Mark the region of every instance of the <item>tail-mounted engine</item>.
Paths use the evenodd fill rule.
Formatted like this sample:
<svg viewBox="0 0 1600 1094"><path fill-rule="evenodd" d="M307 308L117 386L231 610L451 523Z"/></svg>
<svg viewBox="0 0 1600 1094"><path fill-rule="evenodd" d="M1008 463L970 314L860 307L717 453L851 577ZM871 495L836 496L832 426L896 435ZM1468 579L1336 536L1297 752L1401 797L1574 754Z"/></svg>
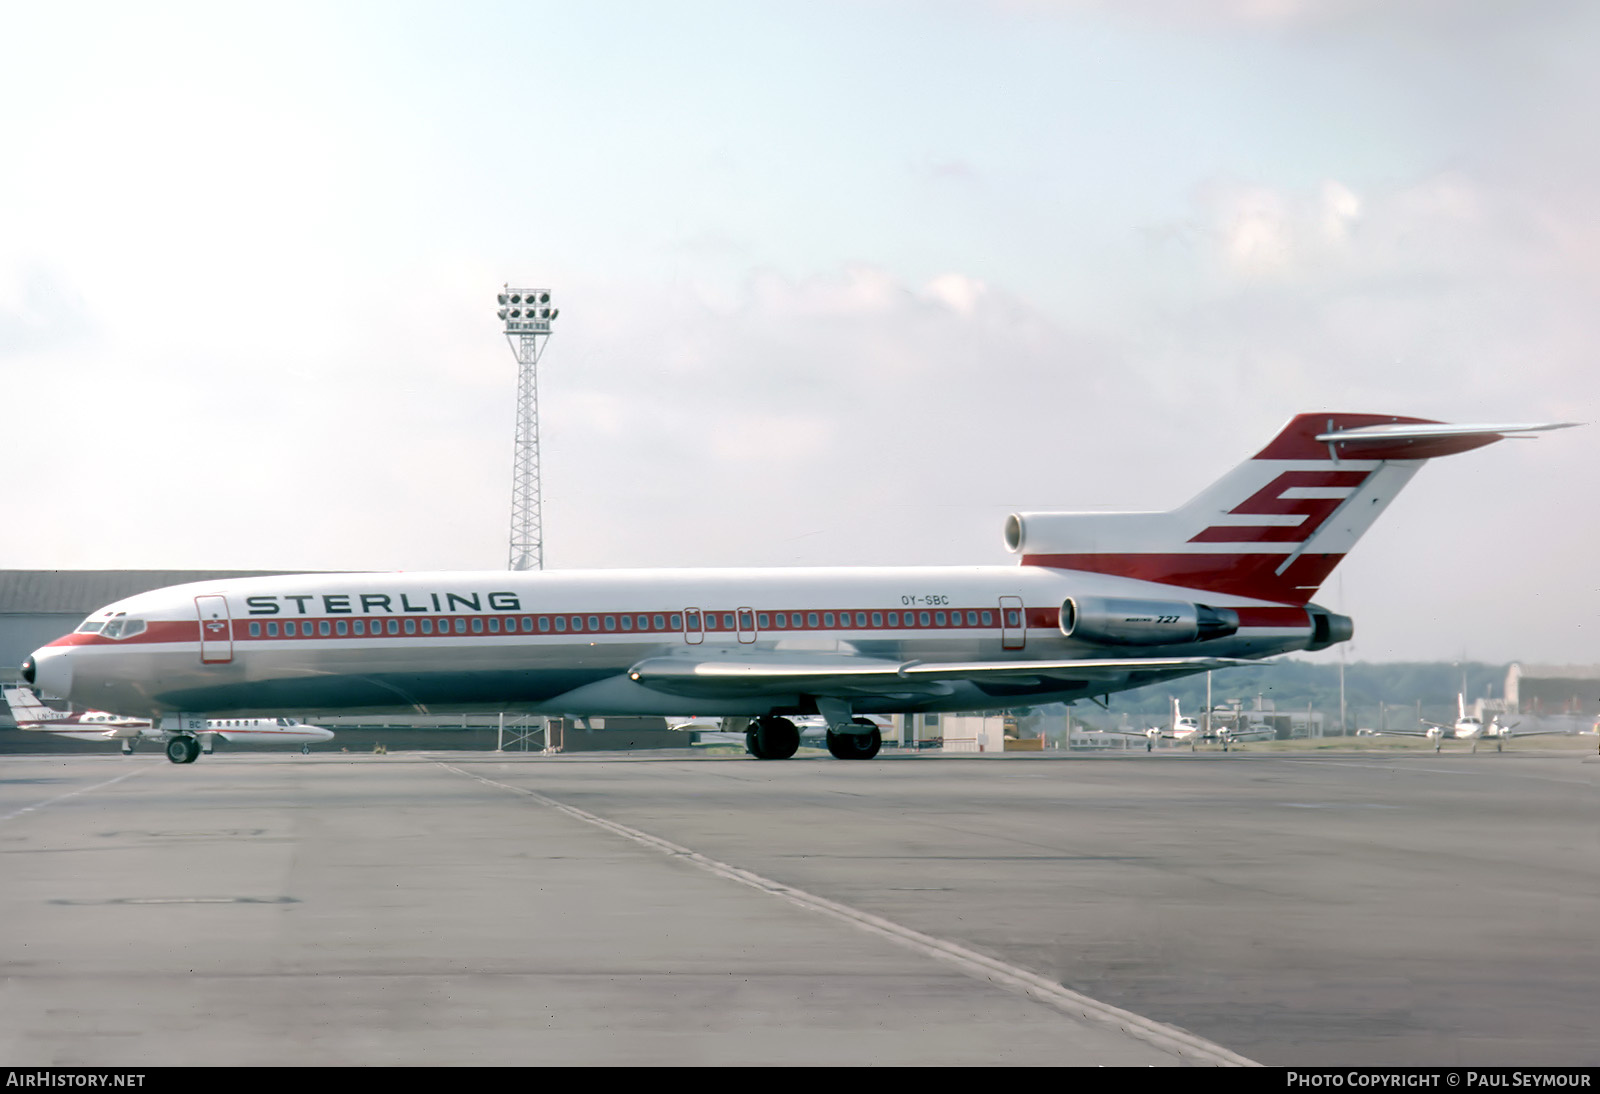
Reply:
<svg viewBox="0 0 1600 1094"><path fill-rule="evenodd" d="M1305 648L1309 651L1321 650L1336 644L1348 641L1353 637L1353 620L1349 617L1334 613L1314 604L1307 604L1306 609L1311 621L1311 643Z"/></svg>
<svg viewBox="0 0 1600 1094"><path fill-rule="evenodd" d="M1071 597L1062 602L1058 626L1064 636L1106 645L1149 646L1186 643L1220 638L1234 634L1240 626L1237 612L1184 602L1169 602L1131 598Z"/></svg>

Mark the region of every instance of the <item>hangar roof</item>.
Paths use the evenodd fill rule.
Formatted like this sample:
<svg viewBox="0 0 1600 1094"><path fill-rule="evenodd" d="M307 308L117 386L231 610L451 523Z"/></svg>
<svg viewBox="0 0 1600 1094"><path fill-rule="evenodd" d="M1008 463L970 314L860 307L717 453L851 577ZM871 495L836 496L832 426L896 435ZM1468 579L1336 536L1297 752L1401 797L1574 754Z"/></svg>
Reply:
<svg viewBox="0 0 1600 1094"><path fill-rule="evenodd" d="M62 614L85 615L111 602L143 592L183 583L225 578L268 576L292 571L89 570L0 570L0 615L31 614Z"/></svg>
<svg viewBox="0 0 1600 1094"><path fill-rule="evenodd" d="M1539 679L1595 680L1600 678L1600 665L1550 665L1527 664L1519 666L1522 680Z"/></svg>

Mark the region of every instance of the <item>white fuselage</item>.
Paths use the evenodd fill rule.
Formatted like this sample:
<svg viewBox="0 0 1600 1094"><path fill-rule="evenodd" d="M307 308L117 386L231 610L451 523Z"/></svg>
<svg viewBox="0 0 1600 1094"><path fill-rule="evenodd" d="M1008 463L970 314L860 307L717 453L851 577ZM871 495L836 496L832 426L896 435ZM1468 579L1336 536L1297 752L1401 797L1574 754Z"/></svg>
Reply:
<svg viewBox="0 0 1600 1094"><path fill-rule="evenodd" d="M1177 740L1183 741L1192 739L1202 731L1198 721L1190 717L1180 717L1174 724L1171 736Z"/></svg>
<svg viewBox="0 0 1600 1094"><path fill-rule="evenodd" d="M1322 582L1425 461L1570 423L1458 425L1391 415L1308 412L1294 416L1268 444L1175 510L1138 513L1021 512L1006 518L1002 538L1019 566L954 568L754 569L293 575L179 586L130 598L94 614L75 632L39 650L21 667L24 680L85 707L174 720L188 737L200 731L201 717L319 711L520 711L555 714L749 717L757 756L792 756L797 735L789 715L821 715L840 758L875 756L880 732L862 718L875 713L994 710L1112 693L1283 652L1322 649L1352 637L1352 621L1307 603Z"/></svg>
<svg viewBox="0 0 1600 1094"><path fill-rule="evenodd" d="M1099 574L1029 566L937 568L324 574L208 582L142 594L102 609L80 629L35 653L38 687L44 692L124 713L152 716L191 711L247 716L267 713L507 710L579 715L748 715L816 712L811 687L774 682L791 664L992 665L1070 658L1184 657L1254 658L1312 646L1314 627L1306 608ZM1066 637L1061 626L1062 601L1069 596L1133 597L1200 602L1238 612L1239 628L1227 637L1133 648ZM1132 670L1120 676L941 679L935 684L864 688L848 698L856 714L995 709L1117 691L1146 681ZM759 682L700 684L693 665L716 659L750 666ZM686 667L679 680L654 686L631 672L640 663Z"/></svg>
<svg viewBox="0 0 1600 1094"><path fill-rule="evenodd" d="M1478 718L1470 716L1459 720L1453 725L1452 730L1455 739L1464 740L1475 740L1495 737L1501 732L1497 721L1486 725Z"/></svg>
<svg viewBox="0 0 1600 1094"><path fill-rule="evenodd" d="M53 736L76 740L95 741L138 738L153 725L149 719L130 718L101 711L91 711L78 714L63 714L58 717L32 720L16 719L18 729L28 732L40 732Z"/></svg>

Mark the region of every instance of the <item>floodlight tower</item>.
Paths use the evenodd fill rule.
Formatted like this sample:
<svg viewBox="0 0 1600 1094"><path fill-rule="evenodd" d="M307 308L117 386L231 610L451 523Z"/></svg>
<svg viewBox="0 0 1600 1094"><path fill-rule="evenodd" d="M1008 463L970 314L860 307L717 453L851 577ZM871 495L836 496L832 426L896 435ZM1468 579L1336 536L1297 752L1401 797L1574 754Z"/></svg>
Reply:
<svg viewBox="0 0 1600 1094"><path fill-rule="evenodd" d="M504 325L504 333L519 363L518 406L515 441L509 563L509 570L542 570L543 558L537 387L536 366L550 335L552 322L560 312L551 306L548 289L515 289L506 285L498 295L498 314Z"/></svg>

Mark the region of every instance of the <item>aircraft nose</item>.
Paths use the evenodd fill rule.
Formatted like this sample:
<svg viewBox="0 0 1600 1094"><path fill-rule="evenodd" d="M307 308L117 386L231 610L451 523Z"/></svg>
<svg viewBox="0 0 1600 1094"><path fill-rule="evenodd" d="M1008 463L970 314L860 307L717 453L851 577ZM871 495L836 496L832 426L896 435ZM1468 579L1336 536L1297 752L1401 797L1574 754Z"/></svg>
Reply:
<svg viewBox="0 0 1600 1094"><path fill-rule="evenodd" d="M72 664L68 649L46 647L34 652L23 665L23 678L42 694L63 699L70 698L72 683Z"/></svg>

